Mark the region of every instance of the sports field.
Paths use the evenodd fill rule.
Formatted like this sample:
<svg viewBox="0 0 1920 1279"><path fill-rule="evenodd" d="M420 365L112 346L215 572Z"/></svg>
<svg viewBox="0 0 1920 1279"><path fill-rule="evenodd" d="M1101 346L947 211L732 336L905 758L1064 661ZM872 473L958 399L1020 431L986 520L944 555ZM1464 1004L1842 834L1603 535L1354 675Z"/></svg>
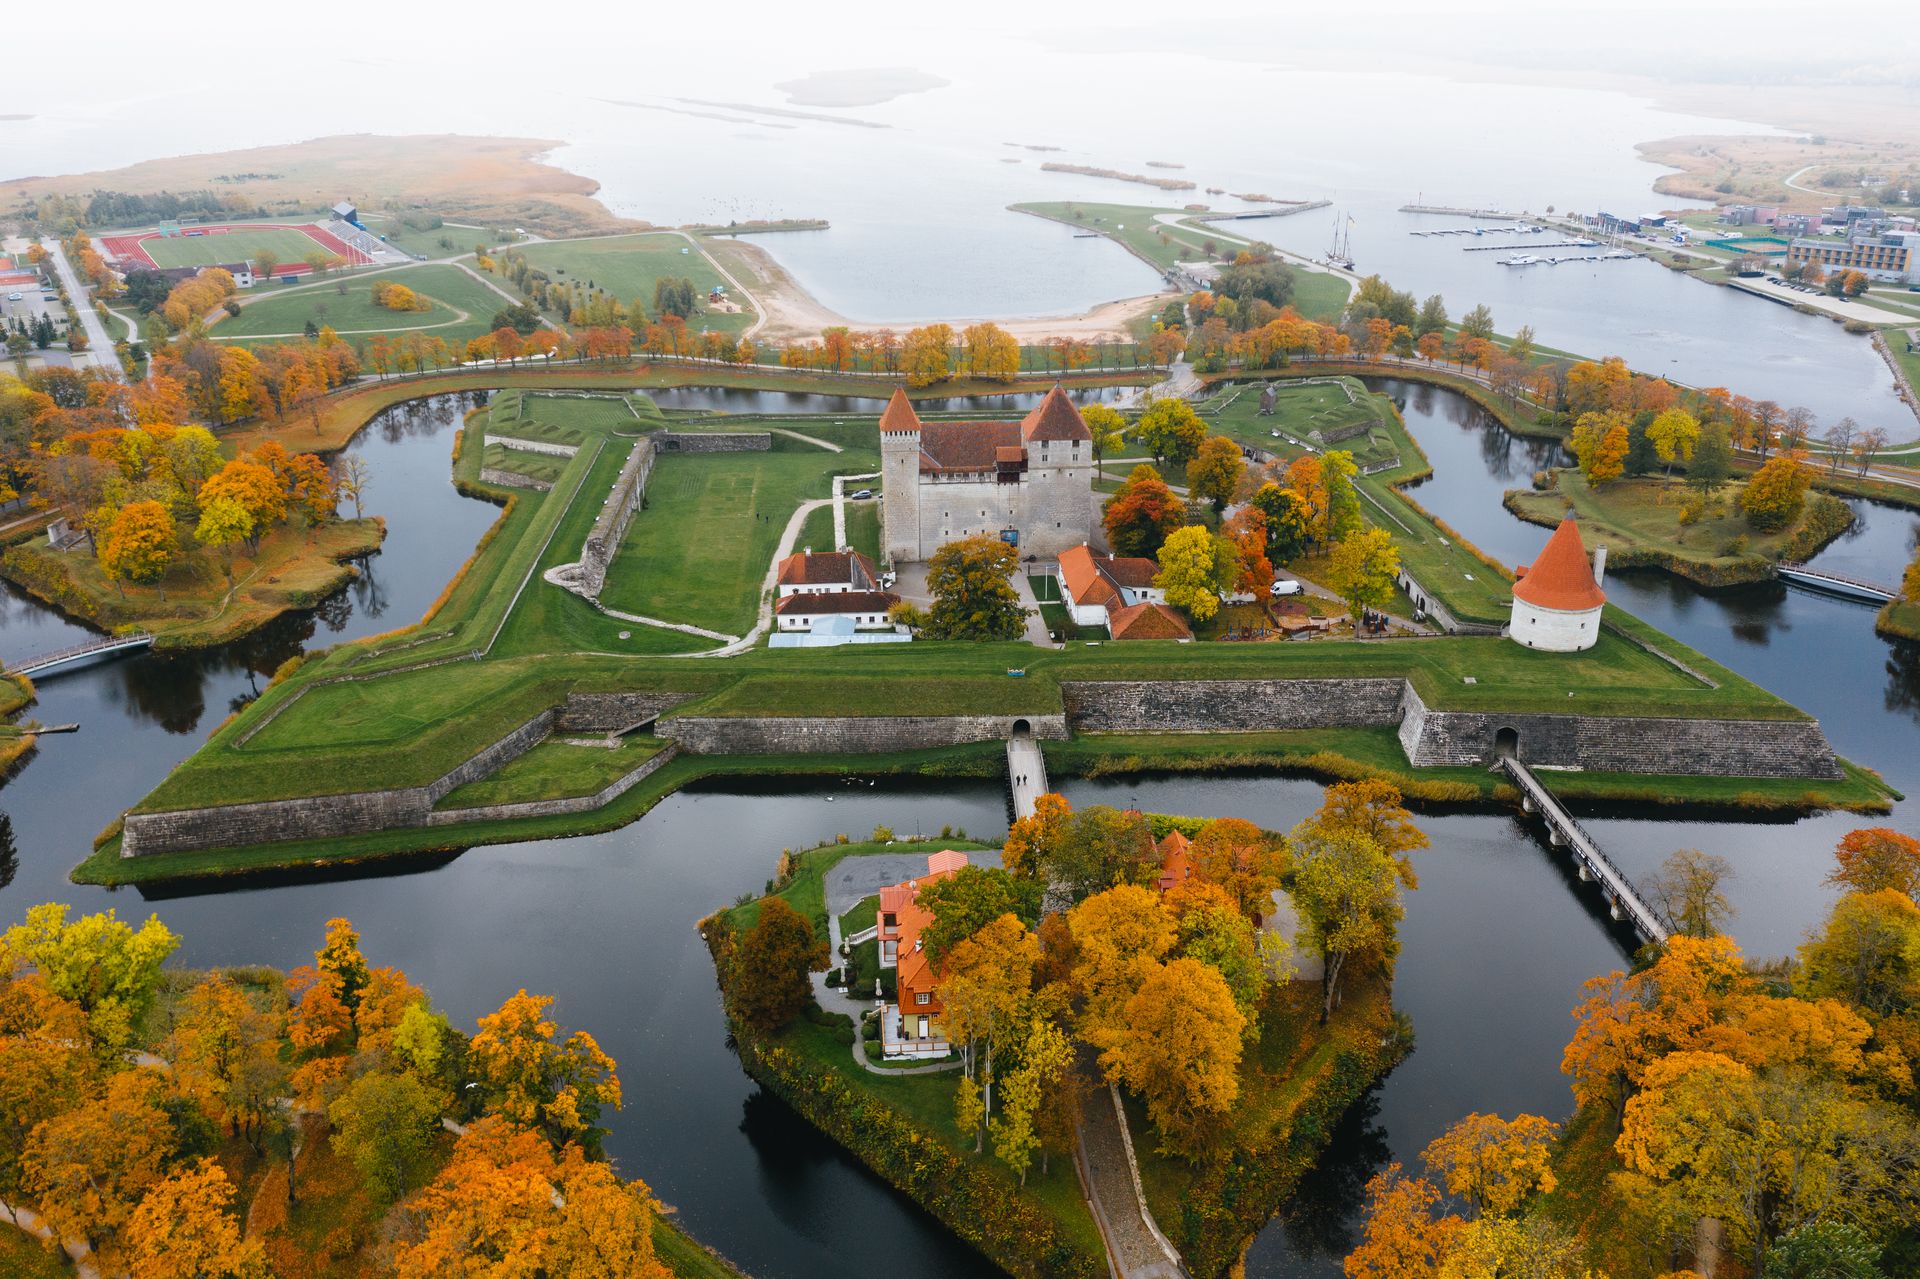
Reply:
<svg viewBox="0 0 1920 1279"><path fill-rule="evenodd" d="M251 261L255 253L270 252L278 261L277 274L305 271L304 259L311 253L322 252L357 264L369 261L365 255L316 225L244 225L191 227L171 236L153 232L101 237L111 257L160 268L198 267Z"/></svg>
<svg viewBox="0 0 1920 1279"><path fill-rule="evenodd" d="M756 317L749 308L732 314L709 309L706 300L710 287L726 283L700 249L678 234L645 233L635 235L541 243L515 249L532 265L556 280L600 288L626 304L637 299L652 318L655 282L661 278L684 277L693 282L699 306L689 322L690 329L732 333L743 331Z"/></svg>
<svg viewBox="0 0 1920 1279"><path fill-rule="evenodd" d="M450 342L462 341L488 331L492 315L512 303L457 266L430 264L385 272L327 278L313 284L293 286L261 284L236 299L243 307L240 315L218 320L209 333L216 340L270 340L300 335L308 322L331 327L343 335L429 330ZM371 287L379 281L403 283L432 304L425 312L394 312L371 302Z"/></svg>

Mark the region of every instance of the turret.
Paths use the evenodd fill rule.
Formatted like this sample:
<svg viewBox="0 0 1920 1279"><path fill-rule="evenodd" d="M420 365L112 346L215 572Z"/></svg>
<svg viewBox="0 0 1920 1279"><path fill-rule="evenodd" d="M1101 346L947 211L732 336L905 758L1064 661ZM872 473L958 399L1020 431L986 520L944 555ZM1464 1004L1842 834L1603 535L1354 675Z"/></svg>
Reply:
<svg viewBox="0 0 1920 1279"><path fill-rule="evenodd" d="M919 466L921 451L921 423L903 390L896 388L878 424L882 459L883 554L893 564L924 559L920 545Z"/></svg>

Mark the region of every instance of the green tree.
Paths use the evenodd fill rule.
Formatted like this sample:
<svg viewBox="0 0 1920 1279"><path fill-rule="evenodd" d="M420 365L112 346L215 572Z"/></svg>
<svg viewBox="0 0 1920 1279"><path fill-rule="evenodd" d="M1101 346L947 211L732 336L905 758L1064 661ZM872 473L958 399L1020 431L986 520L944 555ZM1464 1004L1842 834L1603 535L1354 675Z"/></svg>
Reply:
<svg viewBox="0 0 1920 1279"><path fill-rule="evenodd" d="M826 970L830 958L825 940L816 937L810 922L779 897L766 900L755 925L741 940L730 962L729 988L732 1014L761 1033L777 1030L799 1013L811 996L810 972Z"/></svg>
<svg viewBox="0 0 1920 1279"><path fill-rule="evenodd" d="M1158 559L1160 570L1153 579L1153 584L1164 592L1167 604L1184 610L1196 622L1206 622L1219 611L1221 594L1231 591L1239 573L1239 561L1236 549L1224 538L1201 526L1190 526L1174 531L1160 549Z"/></svg>
<svg viewBox="0 0 1920 1279"><path fill-rule="evenodd" d="M1399 568L1399 553L1386 530L1368 527L1332 546L1326 573L1328 586L1345 601L1352 616L1358 620L1366 609L1384 610L1392 601L1394 584Z"/></svg>
<svg viewBox="0 0 1920 1279"><path fill-rule="evenodd" d="M1149 401L1135 428L1136 437L1157 459L1180 463L1196 454L1207 437L1206 425L1186 400L1172 397L1162 397Z"/></svg>
<svg viewBox="0 0 1920 1279"><path fill-rule="evenodd" d="M1350 826L1311 825L1297 829L1291 842L1296 870L1292 895L1304 921L1303 942L1318 952L1323 960L1323 1025L1339 1001L1341 979L1348 963L1365 955L1389 958L1396 952L1396 927L1404 912L1398 888L1403 881L1413 887L1410 872L1364 831Z"/></svg>
<svg viewBox="0 0 1920 1279"><path fill-rule="evenodd" d="M1020 561L1014 547L991 535L979 534L941 546L929 564L928 585L935 599L924 631L932 639L1003 640L1017 639L1023 632L1026 614L1011 581Z"/></svg>
<svg viewBox="0 0 1920 1279"><path fill-rule="evenodd" d="M331 1139L334 1149L353 1163L369 1186L384 1200L392 1203L419 1186L435 1164L434 1139L440 1127L440 1107L433 1094L412 1074L374 1071L361 1076L329 1106L327 1116L336 1131Z"/></svg>
<svg viewBox="0 0 1920 1279"><path fill-rule="evenodd" d="M1261 486L1253 496L1250 503L1264 515L1267 540L1267 558L1276 565L1292 560L1304 550L1311 534L1312 512L1308 503L1293 489L1270 481Z"/></svg>
<svg viewBox="0 0 1920 1279"><path fill-rule="evenodd" d="M154 915L137 930L118 920L112 909L67 923L68 906L51 902L28 909L24 922L0 934L0 959L27 963L41 974L51 992L78 1005L87 1015L94 1044L106 1053L119 1052L131 1042L133 1030L152 1005L159 987L162 964L178 948L179 939Z"/></svg>
<svg viewBox="0 0 1920 1279"><path fill-rule="evenodd" d="M1732 448L1729 429L1726 423L1715 420L1704 424L1687 468L1688 483L1700 491L1710 491L1724 482L1732 471Z"/></svg>
<svg viewBox="0 0 1920 1279"><path fill-rule="evenodd" d="M1355 483L1358 469L1350 452L1343 450L1331 450L1323 455L1321 461L1321 478L1326 491L1326 540L1332 542L1344 541L1353 536L1363 525L1361 502Z"/></svg>
<svg viewBox="0 0 1920 1279"><path fill-rule="evenodd" d="M1417 336L1424 336L1430 333L1444 333L1448 325L1448 313L1441 295L1435 294L1429 296L1422 304L1414 327Z"/></svg>
<svg viewBox="0 0 1920 1279"><path fill-rule="evenodd" d="M1460 332L1467 338L1491 341L1494 336L1494 321L1490 309L1484 304L1479 304L1467 313L1460 322Z"/></svg>
<svg viewBox="0 0 1920 1279"><path fill-rule="evenodd" d="M1033 879L1019 879L1003 869L967 865L952 876L922 884L916 897L920 905L932 914L932 922L922 929L920 936L930 960L938 965L951 947L1002 916L1012 913L1029 928L1038 922L1044 885Z"/></svg>
<svg viewBox="0 0 1920 1279"><path fill-rule="evenodd" d="M1815 1221L1800 1226L1781 1236L1769 1250L1762 1279L1883 1279L1884 1273L1880 1265L1881 1247L1857 1226L1847 1221Z"/></svg>

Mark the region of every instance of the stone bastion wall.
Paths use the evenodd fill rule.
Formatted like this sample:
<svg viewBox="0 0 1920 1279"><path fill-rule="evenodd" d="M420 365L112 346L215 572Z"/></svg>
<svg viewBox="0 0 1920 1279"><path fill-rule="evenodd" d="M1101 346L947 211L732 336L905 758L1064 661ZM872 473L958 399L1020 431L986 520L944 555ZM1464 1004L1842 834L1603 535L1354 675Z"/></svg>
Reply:
<svg viewBox="0 0 1920 1279"><path fill-rule="evenodd" d="M1843 773L1817 722L1433 710L1403 678L1063 682L1064 713L1027 715L739 717L693 715L660 719L654 730L678 751L702 754L880 754L1002 740L1023 725L1042 740L1061 740L1073 733L1226 733L1345 727L1395 727L1409 763L1419 767L1488 765L1503 748L1537 766L1639 774L1831 779ZM423 786L156 813L129 814L125 820L122 856L355 834L511 816L585 812L604 804L647 774L629 775L596 796L439 813L434 806L456 787L489 775L551 735L625 732L685 701L685 695L633 692L573 695L563 706L544 711L436 781ZM649 772L666 761L657 755L641 767Z"/></svg>
<svg viewBox="0 0 1920 1279"><path fill-rule="evenodd" d="M659 453L704 453L769 451L771 447L771 434L764 432L714 432L710 433L659 431L649 435Z"/></svg>

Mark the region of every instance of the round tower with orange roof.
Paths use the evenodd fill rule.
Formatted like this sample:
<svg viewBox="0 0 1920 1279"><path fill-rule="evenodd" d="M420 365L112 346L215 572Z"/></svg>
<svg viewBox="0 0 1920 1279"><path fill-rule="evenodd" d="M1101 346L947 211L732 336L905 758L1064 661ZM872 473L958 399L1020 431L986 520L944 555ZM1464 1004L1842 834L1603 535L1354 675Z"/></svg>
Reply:
<svg viewBox="0 0 1920 1279"><path fill-rule="evenodd" d="M1528 647L1560 653L1586 650L1597 643L1605 597L1601 584L1604 575L1606 547L1597 548L1590 563L1574 517L1569 510L1531 566L1523 566L1514 587L1508 637Z"/></svg>

